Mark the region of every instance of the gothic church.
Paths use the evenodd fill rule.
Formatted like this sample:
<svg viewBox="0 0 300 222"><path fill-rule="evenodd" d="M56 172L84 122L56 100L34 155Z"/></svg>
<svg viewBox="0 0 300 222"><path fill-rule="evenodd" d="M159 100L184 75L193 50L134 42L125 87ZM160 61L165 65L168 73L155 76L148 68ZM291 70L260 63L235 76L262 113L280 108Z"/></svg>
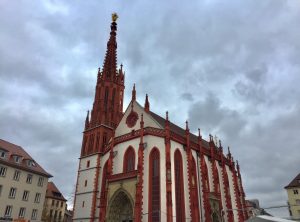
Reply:
<svg viewBox="0 0 300 222"><path fill-rule="evenodd" d="M147 94L143 107L136 99L135 85L132 91L132 98L125 112L123 112L124 85L125 79L123 67L117 68L117 44L116 40L117 24L117 14L112 15L111 30L103 67L98 73L93 108L86 118L79 164L74 205L73 222L101 222L108 221L112 222L147 221L156 222L160 221L175 222L184 222L188 221L199 222L215 222L220 221L233 222L241 222L247 220L247 214L245 208L245 194L243 189L239 165L235 163L228 148L228 154L224 154L221 143L216 143L211 135L208 141L203 139L199 131L198 135L191 134L187 121L184 129L170 122L167 112L164 118L151 111Z"/></svg>

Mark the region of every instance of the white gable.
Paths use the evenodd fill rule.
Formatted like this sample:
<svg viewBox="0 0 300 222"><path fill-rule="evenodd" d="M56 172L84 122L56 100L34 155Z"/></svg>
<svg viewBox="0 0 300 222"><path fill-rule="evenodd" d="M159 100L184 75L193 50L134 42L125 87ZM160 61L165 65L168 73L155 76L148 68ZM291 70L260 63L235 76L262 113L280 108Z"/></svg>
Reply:
<svg viewBox="0 0 300 222"><path fill-rule="evenodd" d="M144 126L145 127L151 127L158 128L162 129L163 127L156 121L151 117L151 115L144 111L144 109L138 102L134 101L133 102L133 109L131 103L128 106L124 114L124 115L115 131L115 137L129 133L133 130L139 130L140 128L141 114L143 114ZM135 125L131 128L127 126L126 121L127 117L131 112L132 110L138 114L138 119Z"/></svg>

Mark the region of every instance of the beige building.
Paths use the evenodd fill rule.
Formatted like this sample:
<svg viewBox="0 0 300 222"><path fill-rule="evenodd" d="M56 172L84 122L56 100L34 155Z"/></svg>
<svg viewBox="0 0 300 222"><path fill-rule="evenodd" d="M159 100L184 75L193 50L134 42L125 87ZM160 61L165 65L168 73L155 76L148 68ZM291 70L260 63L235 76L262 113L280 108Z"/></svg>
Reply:
<svg viewBox="0 0 300 222"><path fill-rule="evenodd" d="M300 219L300 174L299 174L284 188L287 190L288 198L288 202L290 214L293 220L294 219Z"/></svg>
<svg viewBox="0 0 300 222"><path fill-rule="evenodd" d="M45 197L48 179L51 175L46 172L22 147L0 139L0 220L29 221L40 221L42 213L44 200Z"/></svg>
<svg viewBox="0 0 300 222"><path fill-rule="evenodd" d="M64 220L66 209L67 208L66 201L67 201L62 194L58 189L53 182L48 182L47 190L44 205L44 207L42 219L43 221L52 222L62 222L66 220Z"/></svg>

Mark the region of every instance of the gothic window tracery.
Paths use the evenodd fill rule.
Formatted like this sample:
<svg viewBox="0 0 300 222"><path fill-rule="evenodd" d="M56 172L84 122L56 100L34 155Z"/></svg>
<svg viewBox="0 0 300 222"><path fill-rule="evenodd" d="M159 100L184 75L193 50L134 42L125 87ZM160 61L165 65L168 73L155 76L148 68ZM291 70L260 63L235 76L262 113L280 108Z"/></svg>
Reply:
<svg viewBox="0 0 300 222"><path fill-rule="evenodd" d="M149 167L150 171L149 176L150 180L149 181L150 188L149 197L149 221L154 222L159 222L160 220L160 156L159 152L157 148L155 148L151 151L149 159Z"/></svg>
<svg viewBox="0 0 300 222"><path fill-rule="evenodd" d="M123 173L124 172L129 172L134 170L135 168L135 152L132 147L129 147L126 151L124 157Z"/></svg>
<svg viewBox="0 0 300 222"><path fill-rule="evenodd" d="M184 193L183 174L182 156L179 150L176 150L174 156L174 165L175 175L175 189L176 209L176 222L184 222L185 220L185 212Z"/></svg>

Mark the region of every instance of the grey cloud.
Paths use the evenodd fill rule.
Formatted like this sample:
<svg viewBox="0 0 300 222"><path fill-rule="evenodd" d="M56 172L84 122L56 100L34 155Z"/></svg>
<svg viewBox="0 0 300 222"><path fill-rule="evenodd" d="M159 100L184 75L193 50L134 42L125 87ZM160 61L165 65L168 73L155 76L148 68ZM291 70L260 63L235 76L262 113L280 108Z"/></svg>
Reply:
<svg viewBox="0 0 300 222"><path fill-rule="evenodd" d="M200 127L206 134L211 133L219 135L225 144L231 145L235 158L240 160L246 193L250 198L259 198L264 207L285 202L286 196L282 187L299 171L297 155L287 155L297 153L299 129L299 71L300 33L297 28L300 24L298 0L278 1L270 0L260 1L247 0L242 2L235 0L227 3L222 2L196 1L186 4L165 2L157 4L152 2L136 1L132 5L122 1L117 3L105 2L85 2L49 1L39 2L21 1L17 2L5 1L0 17L1 32L0 39L0 81L1 89L0 124L1 138L9 140L23 146L48 170L54 175L54 180L67 196L73 191L75 181L81 142L81 133L86 109L91 109L94 92L97 70L102 64L109 32L110 14L114 11L119 12L118 29L118 62L123 63L126 74L126 84L125 105L129 100L133 82L137 83L138 100L143 104L145 92L149 94L151 109L163 116L165 111L169 110L170 118L181 126L187 117L193 129ZM67 185L63 175L68 175ZM270 192L264 192L269 184Z"/></svg>

